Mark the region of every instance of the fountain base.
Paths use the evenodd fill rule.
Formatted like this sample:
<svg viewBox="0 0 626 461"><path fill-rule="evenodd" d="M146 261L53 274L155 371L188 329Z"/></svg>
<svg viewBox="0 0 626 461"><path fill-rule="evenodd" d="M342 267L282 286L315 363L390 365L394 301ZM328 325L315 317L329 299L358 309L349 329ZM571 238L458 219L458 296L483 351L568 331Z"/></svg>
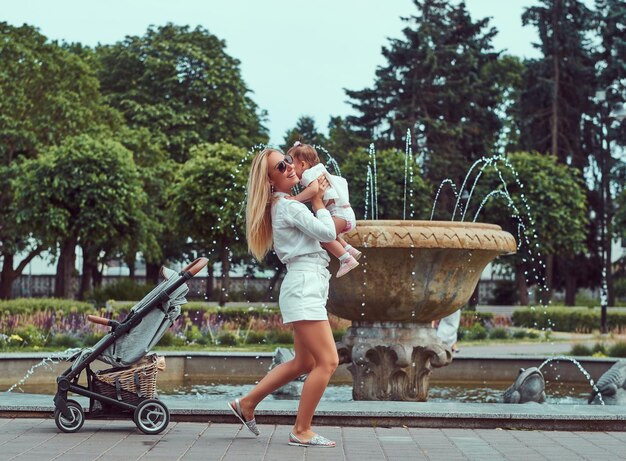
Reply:
<svg viewBox="0 0 626 461"><path fill-rule="evenodd" d="M350 363L348 368L353 378L353 400L422 401L427 401L428 395L429 379L432 369L448 365L452 360L451 350L442 344L430 324L423 324L399 322L373 322L355 321L337 345L341 363Z"/></svg>

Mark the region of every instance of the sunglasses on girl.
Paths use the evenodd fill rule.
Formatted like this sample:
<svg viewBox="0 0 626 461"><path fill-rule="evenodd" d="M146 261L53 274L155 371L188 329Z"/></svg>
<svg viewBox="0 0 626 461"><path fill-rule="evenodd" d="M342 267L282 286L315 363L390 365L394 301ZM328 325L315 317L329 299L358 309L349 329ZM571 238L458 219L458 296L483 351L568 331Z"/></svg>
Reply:
<svg viewBox="0 0 626 461"><path fill-rule="evenodd" d="M286 171L287 167L287 164L291 165L293 164L293 160L291 156L289 155L285 155L283 160L282 160L276 164L274 168L276 169L282 174Z"/></svg>

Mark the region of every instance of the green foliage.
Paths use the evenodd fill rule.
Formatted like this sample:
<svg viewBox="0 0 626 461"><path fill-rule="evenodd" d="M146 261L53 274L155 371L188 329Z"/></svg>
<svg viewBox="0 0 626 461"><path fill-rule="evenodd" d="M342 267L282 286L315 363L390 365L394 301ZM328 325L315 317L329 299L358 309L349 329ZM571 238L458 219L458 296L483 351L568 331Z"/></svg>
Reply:
<svg viewBox="0 0 626 461"><path fill-rule="evenodd" d="M611 357L619 357L626 358L626 342L617 342L608 348L608 355Z"/></svg>
<svg viewBox="0 0 626 461"><path fill-rule="evenodd" d="M456 3L440 0L414 0L417 14L403 19L406 25L401 39L392 39L383 50L386 63L377 69L374 86L358 91L346 91L352 105L360 115L347 118L361 136L371 139L375 138L386 147L402 145L407 129L411 130L415 138L426 154L427 175L439 181L443 172L457 182L462 177L467 164L491 151L501 126L496 110L500 104L500 87L502 78L491 64L498 60L498 53L493 50L492 40L496 33L495 28L489 28L489 18L473 21L464 3Z"/></svg>
<svg viewBox="0 0 626 461"><path fill-rule="evenodd" d="M233 256L242 255L247 256L247 249L243 239L234 229L243 229L241 212L247 175L246 150L224 143L217 144L203 144L192 148L189 160L181 167L178 178L171 190L171 212L177 222L178 238L188 237L192 239L196 247L213 261L218 258L227 274ZM228 292L224 291L220 299L220 306L225 303Z"/></svg>
<svg viewBox="0 0 626 461"><path fill-rule="evenodd" d="M626 357L626 342L617 342L609 346L602 343L597 343L592 347L582 344L577 344L573 346L570 352L570 355L581 356L605 356L622 358Z"/></svg>
<svg viewBox="0 0 626 461"><path fill-rule="evenodd" d="M24 316L47 311L52 311L62 313L62 315L66 315L70 313L93 313L93 304L74 300L49 298L19 298L11 300L0 300L0 319L10 315L20 315Z"/></svg>
<svg viewBox="0 0 626 461"><path fill-rule="evenodd" d="M192 30L187 26L167 25L158 27L150 27L142 37L130 36L114 45L100 46L96 50L99 63L98 70L102 91L112 106L121 110L131 128L146 127L168 152L173 160L182 163L187 159L191 147L201 143L222 141L247 147L267 140L266 130L261 123L263 115L249 96L250 92L240 75L239 62L225 52L226 43L200 26Z"/></svg>
<svg viewBox="0 0 626 461"><path fill-rule="evenodd" d="M546 309L520 309L513 312L512 319L514 326L539 329L546 329L550 328L556 331L563 331L585 333L590 333L598 329L600 322L600 309L550 307ZM622 331L626 328L626 313L609 311L607 314L608 329Z"/></svg>
<svg viewBox="0 0 626 461"><path fill-rule="evenodd" d="M46 346L66 348L74 348L79 347L83 345L83 341L79 338L74 335L70 334L56 334L46 340Z"/></svg>
<svg viewBox="0 0 626 461"><path fill-rule="evenodd" d="M521 95L519 111L522 118L521 131L522 148L552 154L561 164L570 163L581 170L586 164L591 149L585 147L581 129L584 125L584 113L593 110L590 106L592 94L601 86L593 81L594 73L592 55L587 35L595 28L593 14L581 0L541 0L539 4L527 8L522 16L523 24L537 27L540 41L537 46L542 54L541 58L527 61L523 91Z"/></svg>
<svg viewBox="0 0 626 461"><path fill-rule="evenodd" d="M461 324L467 326L471 326L477 323L485 327L489 326L493 323L494 319L494 314L490 312L486 312L470 311L463 309L461 312Z"/></svg>
<svg viewBox="0 0 626 461"><path fill-rule="evenodd" d="M295 127L287 131L284 137L284 143L281 149L286 153L291 148L296 141L312 145L317 145L326 146L327 140L323 134L319 132L312 117L308 116L301 116L298 120ZM319 155L323 153L318 151Z"/></svg>
<svg viewBox="0 0 626 461"><path fill-rule="evenodd" d="M607 354L607 348L605 344L603 343L596 343L592 348L591 350L593 355L600 354L606 356Z"/></svg>
<svg viewBox="0 0 626 461"><path fill-rule="evenodd" d="M485 198L489 191L506 189L511 197L512 204L503 198L490 200L485 206L481 219L501 225L505 229L517 236L518 221L511 216L518 216L527 225L527 232L523 235L528 238L531 245L540 244L541 253L569 255L573 255L583 250L586 233L586 199L582 179L579 171L563 164L558 164L555 157L534 153L520 152L507 155L508 161L517 173L517 177L523 186L523 189L518 186L515 175L506 165L498 164L497 168L489 167L484 170L476 196ZM526 253L531 250L524 243L521 253ZM535 239L531 229L537 235L539 240ZM506 183L506 187L501 181L500 174ZM532 218L533 226L528 216L529 212Z"/></svg>
<svg viewBox="0 0 626 461"><path fill-rule="evenodd" d="M118 143L106 138L95 138L85 135L66 139L60 147L51 148L36 159L23 163L20 173L20 179L16 181L16 196L22 212L17 216L23 221L28 221L37 234L53 242L58 242L74 236L81 241L112 245L113 241L130 238L137 223L142 218L141 208L147 199L141 187L131 153Z"/></svg>
<svg viewBox="0 0 626 461"><path fill-rule="evenodd" d="M119 123L112 110L104 105L98 89L99 84L92 69L76 55L64 49L55 42L51 42L34 27L27 25L16 27L4 22L0 23L0 81L0 163L6 166L19 156L34 157L43 147L60 144L64 139L83 133L93 133L102 130L105 126L114 127Z"/></svg>
<svg viewBox="0 0 626 461"><path fill-rule="evenodd" d="M244 340L245 344L262 344L267 342L266 336L265 332L249 331L247 335Z"/></svg>
<svg viewBox="0 0 626 461"><path fill-rule="evenodd" d="M466 331L463 339L472 340L482 340L488 337L487 329L483 325L476 323Z"/></svg>
<svg viewBox="0 0 626 461"><path fill-rule="evenodd" d="M404 171L405 153L398 150L389 149L380 151L376 155L377 167L378 215L379 219L402 219L403 215L404 179ZM365 212L365 192L367 188L367 170L369 162L369 154L366 149L349 152L345 161L341 166L341 172L344 177L348 178L350 191L350 202L358 219L363 219ZM413 192L413 196L407 196L407 204L406 215L407 219L429 219L432 205L430 189L415 164L412 182L409 187ZM368 210L368 219L372 218L371 204L367 204Z"/></svg>
<svg viewBox="0 0 626 461"><path fill-rule="evenodd" d="M171 331L167 330L157 344L157 347L171 347L176 346L180 347L185 345L185 338L182 338L176 335Z"/></svg>
<svg viewBox="0 0 626 461"><path fill-rule="evenodd" d="M148 199L143 191L131 153L120 144L110 138L83 135L67 138L60 146L48 149L37 158L23 162L15 182L15 198L20 210L17 216L19 222L28 223L35 237L55 247L59 245L67 252L61 255L66 263L74 259L74 246L78 243L82 246L85 259L95 265L99 254L103 252L110 254L122 248L123 243L138 238L147 219L141 209ZM62 276L67 278L66 268L59 266Z"/></svg>
<svg viewBox="0 0 626 461"><path fill-rule="evenodd" d="M83 346L86 347L90 347L94 345L104 337L105 333L89 333L85 335L84 335L82 339Z"/></svg>
<svg viewBox="0 0 626 461"><path fill-rule="evenodd" d="M45 345L46 341L46 336L38 329L35 326L30 325L23 327L19 328L14 331L14 334L18 336L22 339L22 346L37 347L41 347Z"/></svg>
<svg viewBox="0 0 626 461"><path fill-rule="evenodd" d="M34 158L48 147L60 145L65 139L82 134L94 135L111 132L119 128L122 117L105 104L99 92L99 85L92 69L76 55L53 42L48 41L36 28L28 25L16 27L0 21L0 119L0 187L2 191L0 202L0 249L3 254L2 284L0 284L0 298L10 298L11 284L31 259L42 251L48 249L54 252L57 247L56 242L47 239L38 232L33 233L31 223L20 218L25 203L16 203L13 182L22 175L13 164L17 158ZM26 206L39 202L37 194L28 196L30 201ZM14 256L20 254L21 260Z"/></svg>
<svg viewBox="0 0 626 461"><path fill-rule="evenodd" d="M584 344L577 344L573 345L569 353L570 355L577 356L590 356L592 355L592 351L590 347Z"/></svg>
<svg viewBox="0 0 626 461"><path fill-rule="evenodd" d="M239 344L239 337L231 332L225 331L218 335L216 339L216 343L223 346L235 346Z"/></svg>
<svg viewBox="0 0 626 461"><path fill-rule="evenodd" d="M203 334L200 330L198 326L194 325L193 325L185 331L185 337L187 342L190 343L198 342L205 337L204 336Z"/></svg>
<svg viewBox="0 0 626 461"><path fill-rule="evenodd" d="M140 300L148 294L155 286L147 284L141 284L134 281L129 278L121 280L112 284L90 290L84 294L84 298L98 306L104 306L108 300L125 300L136 301Z"/></svg>
<svg viewBox="0 0 626 461"><path fill-rule="evenodd" d="M293 332L289 330L273 329L267 333L266 337L268 343L275 344L293 344L294 341L293 336Z"/></svg>
<svg viewBox="0 0 626 461"><path fill-rule="evenodd" d="M523 329L517 329L512 332L511 337L514 339L523 339L527 337L527 331Z"/></svg>
<svg viewBox="0 0 626 461"><path fill-rule="evenodd" d="M508 330L504 328L498 327L490 330L489 329L488 335L490 339L508 339L510 336Z"/></svg>
<svg viewBox="0 0 626 461"><path fill-rule="evenodd" d="M342 340L346 332L346 329L334 329L332 330L334 341L337 342L338 342Z"/></svg>

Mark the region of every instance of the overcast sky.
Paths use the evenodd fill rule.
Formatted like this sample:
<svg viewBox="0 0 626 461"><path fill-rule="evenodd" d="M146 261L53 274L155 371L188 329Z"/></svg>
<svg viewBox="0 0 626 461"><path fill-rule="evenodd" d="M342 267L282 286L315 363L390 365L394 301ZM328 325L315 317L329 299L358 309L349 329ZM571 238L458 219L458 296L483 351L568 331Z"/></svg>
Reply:
<svg viewBox="0 0 626 461"><path fill-rule="evenodd" d="M226 41L228 53L241 61L242 75L259 107L269 112L268 126L272 144L281 142L286 131L294 126L300 115L311 115L325 132L330 116L351 114L344 89L360 89L373 85L375 68L385 63L380 48L388 43L388 38L400 38L403 25L400 17L416 14L416 10L411 0L151 0L114 0L102 1L70 0L22 0L3 3L0 19L14 25L25 23L35 26L50 39L94 45L115 43L128 35L143 35L150 25L161 25L170 22L180 25L202 26ZM466 4L473 18L493 17L491 24L500 31L494 41L495 48L523 57L538 57L531 44L538 39L533 27L522 27L521 15L525 7L536 4L537 0L467 0Z"/></svg>

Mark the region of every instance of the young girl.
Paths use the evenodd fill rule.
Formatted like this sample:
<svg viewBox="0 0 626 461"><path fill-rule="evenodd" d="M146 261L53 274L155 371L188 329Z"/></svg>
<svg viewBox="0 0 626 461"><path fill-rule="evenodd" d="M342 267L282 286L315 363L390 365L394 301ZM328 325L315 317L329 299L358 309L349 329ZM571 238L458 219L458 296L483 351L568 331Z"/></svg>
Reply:
<svg viewBox="0 0 626 461"><path fill-rule="evenodd" d="M320 161L317 151L310 145L301 143L297 141L287 154L293 158L295 171L300 180L300 184L306 188L302 192L291 198L302 202L309 201L317 192L317 178L322 175L326 177L331 187L327 189L323 197L326 206L332 217L336 229L337 239L329 243L322 243L323 247L340 260L340 266L335 277L341 277L359 265L358 260L363 254L343 240L340 235L355 228L356 224L355 214L349 203L349 195L347 181L339 176L331 175Z"/></svg>

